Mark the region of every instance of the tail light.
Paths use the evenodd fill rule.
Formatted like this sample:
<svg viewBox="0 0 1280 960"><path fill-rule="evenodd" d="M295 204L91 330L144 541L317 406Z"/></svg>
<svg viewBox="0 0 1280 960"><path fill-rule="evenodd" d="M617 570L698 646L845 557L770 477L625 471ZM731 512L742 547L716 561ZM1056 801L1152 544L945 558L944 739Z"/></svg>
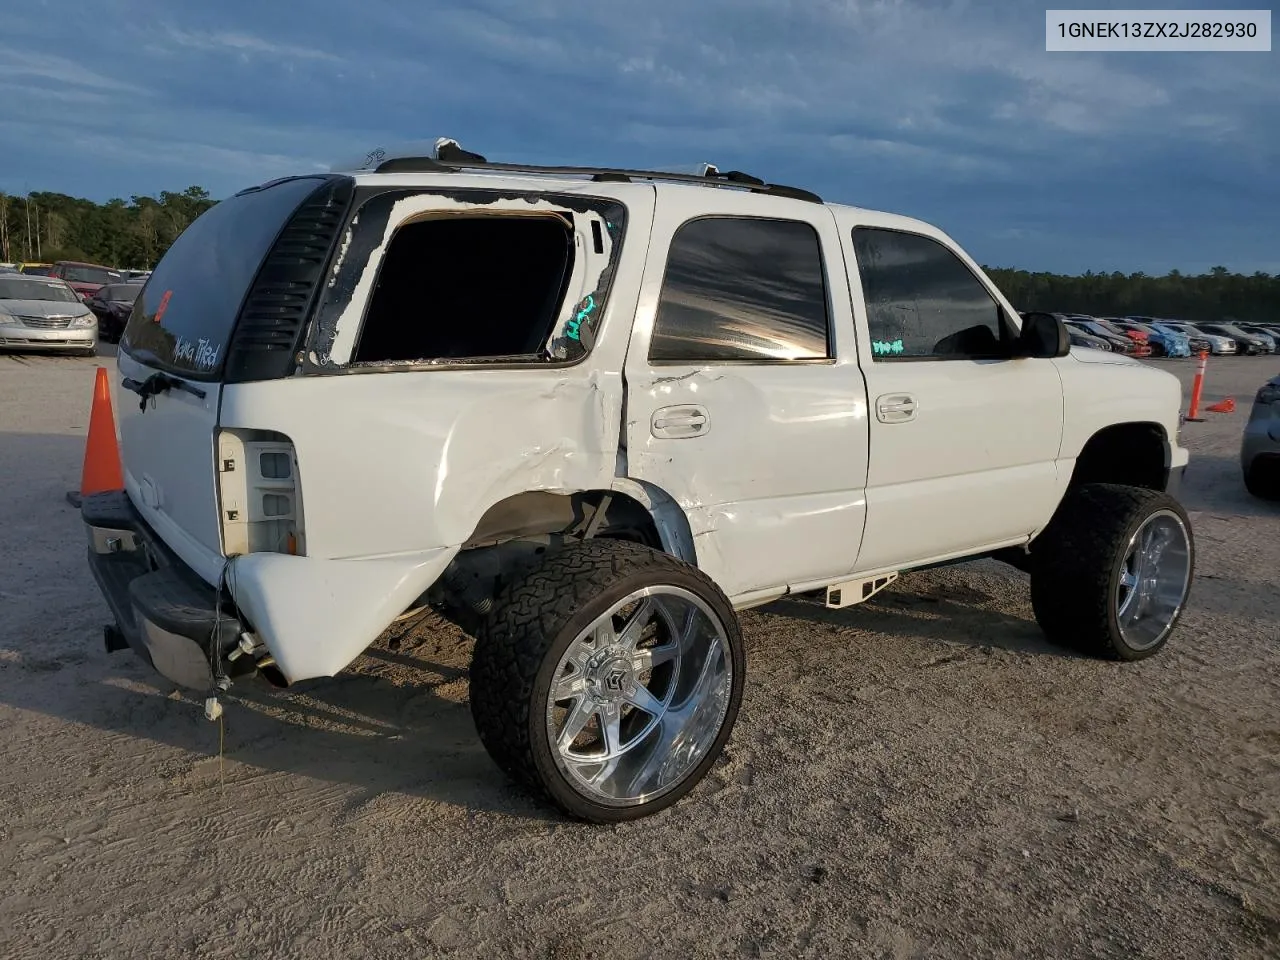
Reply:
<svg viewBox="0 0 1280 960"><path fill-rule="evenodd" d="M227 556L265 551L305 555L305 539L298 467L295 450L288 437L271 431L221 430L218 437L218 464L220 512L224 552Z"/></svg>

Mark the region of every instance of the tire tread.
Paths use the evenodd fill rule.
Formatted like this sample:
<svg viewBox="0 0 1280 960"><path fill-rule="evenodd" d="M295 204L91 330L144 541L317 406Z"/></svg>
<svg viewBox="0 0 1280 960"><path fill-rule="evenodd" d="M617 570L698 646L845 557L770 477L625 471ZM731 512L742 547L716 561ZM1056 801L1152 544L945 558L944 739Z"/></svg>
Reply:
<svg viewBox="0 0 1280 960"><path fill-rule="evenodd" d="M481 741L499 768L520 784L574 816L597 819L581 810L568 808L547 789L538 768L530 735L530 716L536 679L547 653L570 619L587 603L622 580L641 574L668 572L698 581L706 597L723 597L718 588L704 573L672 556L629 541L600 539L568 543L501 591L476 641L470 672L470 700L472 716ZM736 622L725 626L736 631Z"/></svg>
<svg viewBox="0 0 1280 960"><path fill-rule="evenodd" d="M1162 491L1117 484L1086 484L1069 492L1045 531L1032 544L1031 598L1036 620L1052 643L1111 660L1139 660L1159 650L1163 643L1149 650L1135 651L1123 645L1112 626L1112 578L1120 548L1139 519L1157 510L1170 509L1179 514L1190 535L1190 524L1179 502Z"/></svg>

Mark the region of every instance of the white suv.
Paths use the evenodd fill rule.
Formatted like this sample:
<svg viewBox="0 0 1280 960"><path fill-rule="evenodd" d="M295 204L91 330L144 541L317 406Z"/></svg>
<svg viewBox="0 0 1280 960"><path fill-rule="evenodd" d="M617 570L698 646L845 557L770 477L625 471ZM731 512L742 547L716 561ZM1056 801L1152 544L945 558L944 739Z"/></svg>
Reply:
<svg viewBox="0 0 1280 960"><path fill-rule="evenodd" d="M176 240L139 295L120 348L120 384L138 396L120 412L126 492L85 498L91 566L114 612L107 648L132 647L175 683L212 691L255 669L282 683L337 674L404 613L431 604L475 633L470 702L480 737L500 767L576 816L603 822L636 818L672 804L705 774L730 734L744 687L743 645L734 611L807 592L835 607L861 602L906 569L992 554L1030 571L1035 615L1052 640L1116 659L1138 660L1161 648L1182 612L1192 579L1193 543L1188 518L1170 492L1189 459L1176 440L1181 392L1175 377L1114 354L1070 349L1066 327L1045 313L1020 318L979 267L940 230L912 219L824 202L810 193L708 168L703 176L489 163L445 139L413 155L378 150L335 173L277 180L218 203Z"/></svg>

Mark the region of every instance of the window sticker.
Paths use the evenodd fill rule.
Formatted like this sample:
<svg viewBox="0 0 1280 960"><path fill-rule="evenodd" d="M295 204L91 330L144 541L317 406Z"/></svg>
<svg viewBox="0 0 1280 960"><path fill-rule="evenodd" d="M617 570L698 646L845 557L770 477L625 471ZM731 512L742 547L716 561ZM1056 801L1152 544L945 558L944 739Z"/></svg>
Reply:
<svg viewBox="0 0 1280 960"><path fill-rule="evenodd" d="M172 293L171 289L164 291L155 313L152 322L159 324L168 307Z"/></svg>
<svg viewBox="0 0 1280 960"><path fill-rule="evenodd" d="M581 341L580 329L583 322L587 320L596 307L593 295L589 295L579 303L577 310L573 319L566 324L565 336L570 339Z"/></svg>
<svg viewBox="0 0 1280 960"><path fill-rule="evenodd" d="M893 341L872 341L873 353L880 356L902 354L904 351L904 343L902 339L897 339Z"/></svg>

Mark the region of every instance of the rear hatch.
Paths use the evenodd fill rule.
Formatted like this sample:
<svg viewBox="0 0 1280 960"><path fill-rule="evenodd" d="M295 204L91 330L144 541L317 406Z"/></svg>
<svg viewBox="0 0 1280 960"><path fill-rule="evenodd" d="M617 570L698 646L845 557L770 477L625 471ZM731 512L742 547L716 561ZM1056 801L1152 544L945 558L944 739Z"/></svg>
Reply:
<svg viewBox="0 0 1280 960"><path fill-rule="evenodd" d="M298 270L318 281L333 238L316 236L310 218L295 216L318 201L327 212L334 202L333 177L304 177L275 182L219 202L190 225L165 254L136 300L119 351L121 443L126 485L131 500L155 532L206 581L217 584L223 564L215 443L223 382L285 375L312 291L299 289ZM301 245L288 236L304 218L309 233Z"/></svg>

